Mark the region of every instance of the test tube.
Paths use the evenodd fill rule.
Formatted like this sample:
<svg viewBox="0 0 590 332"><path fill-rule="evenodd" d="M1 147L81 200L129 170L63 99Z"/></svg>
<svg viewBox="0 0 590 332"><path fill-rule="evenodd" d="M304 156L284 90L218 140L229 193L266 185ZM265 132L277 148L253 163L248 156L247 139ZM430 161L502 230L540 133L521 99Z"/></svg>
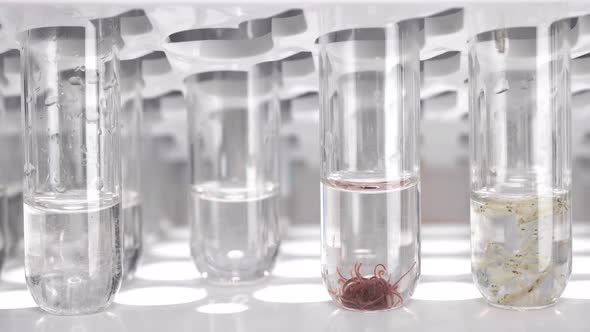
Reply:
<svg viewBox="0 0 590 332"><path fill-rule="evenodd" d="M4 129L2 138L4 146L2 150L6 159L4 164L0 166L5 180L6 218L5 227L7 261L21 263L24 257L22 211L23 207L22 198L22 183L23 149L21 127L20 65L20 51L12 49L0 55L2 74L5 80L1 88L3 97L4 115L1 125Z"/></svg>
<svg viewBox="0 0 590 332"><path fill-rule="evenodd" d="M289 204L292 199L291 186L292 181L293 183L292 174L290 170L291 158L290 154L294 139L293 134L289 135L285 135L285 128L292 120L292 99L280 100L280 115L281 121L280 130L280 143L279 150L280 156L279 160L280 166L280 188L279 219L279 225L281 237L284 237L287 233L291 224L290 217L288 213L289 209Z"/></svg>
<svg viewBox="0 0 590 332"><path fill-rule="evenodd" d="M476 285L489 304L505 308L522 309L542 308L555 303L563 291L571 272L572 251L571 234L571 198L570 77L569 72L570 54L569 35L577 20L568 19L541 26L521 26L505 27L473 34L469 41L469 59L471 126L471 197L472 273Z"/></svg>
<svg viewBox="0 0 590 332"><path fill-rule="evenodd" d="M331 32L320 37L320 144L321 206L321 260L323 281L334 301L343 308L359 311L376 311L400 307L411 295L418 280L420 268L419 241L420 204L419 143L419 38L423 23L419 19L400 22L383 28L363 28Z"/></svg>
<svg viewBox="0 0 590 332"><path fill-rule="evenodd" d="M280 242L278 218L279 190L278 184L279 104L276 88L276 63L268 62L255 66L247 71L225 71L198 73L185 79L187 104L189 117L190 152L192 179L192 211L191 252L199 270L209 282L220 284L250 282L267 276L274 263Z"/></svg>
<svg viewBox="0 0 590 332"><path fill-rule="evenodd" d="M141 176L141 192L140 194L142 202L142 228L144 244L152 243L158 240L158 225L161 218L161 204L158 202L160 185L157 183L161 175L158 171L158 166L161 162L161 159L155 159L150 157L157 153L154 134L154 126L161 121L162 117L160 102L160 98L143 98L142 105L141 144L140 142L141 150L140 154L142 167Z"/></svg>
<svg viewBox="0 0 590 332"><path fill-rule="evenodd" d="M122 230L120 220L121 195L119 139L119 62L117 57L119 26L117 18L92 20L84 25L35 28L21 32L22 76L24 109L24 229L26 282L34 300L46 312L61 315L87 314L104 310L111 302L121 283L122 266Z"/></svg>
<svg viewBox="0 0 590 332"><path fill-rule="evenodd" d="M188 240L190 236L189 207L189 194L190 186L186 185L190 182L190 177L188 149L188 143L186 106L183 94L179 91L174 90L158 96L159 107L163 119L156 127L157 136L153 143L154 149L161 157L158 163L156 173L158 174L157 183L153 184L159 188L156 197L161 213L158 223L160 238L173 241Z"/></svg>
<svg viewBox="0 0 590 332"><path fill-rule="evenodd" d="M4 108L4 117L1 122L4 129L2 137L4 147L2 149L5 160L1 167L3 174L5 185L5 219L6 250L7 260L21 262L24 256L23 237L23 212L22 189L23 146L22 142L21 123L21 110L20 112L21 98L19 94L15 96L6 96L3 98Z"/></svg>
<svg viewBox="0 0 590 332"><path fill-rule="evenodd" d="M3 104L3 98L1 93L0 96L0 273L4 265L4 262L8 256L9 244L11 240L10 229L8 222L8 218L6 195L6 184L8 181L6 169L8 169L10 157L9 151L9 141L7 133L8 129L6 125L6 113Z"/></svg>
<svg viewBox="0 0 590 332"><path fill-rule="evenodd" d="M142 170L142 209L144 217L144 240L167 241L188 240L189 236L189 210L188 206L189 180L188 144L186 108L183 95L180 91L174 90L143 100L143 112L142 141L143 157ZM154 160L153 156L158 154L159 158Z"/></svg>
<svg viewBox="0 0 590 332"><path fill-rule="evenodd" d="M123 226L123 278L131 278L136 270L142 247L142 212L140 195L141 171L141 148L140 141L141 137L142 105L141 91L143 84L141 73L141 61L137 59L120 61L121 81L121 107L120 120L121 128L120 132L122 199L121 222Z"/></svg>

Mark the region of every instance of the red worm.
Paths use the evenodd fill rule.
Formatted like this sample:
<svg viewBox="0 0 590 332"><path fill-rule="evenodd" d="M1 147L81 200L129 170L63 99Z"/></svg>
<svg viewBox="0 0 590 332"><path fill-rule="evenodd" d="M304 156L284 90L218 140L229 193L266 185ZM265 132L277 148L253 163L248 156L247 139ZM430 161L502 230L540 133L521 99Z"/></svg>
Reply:
<svg viewBox="0 0 590 332"><path fill-rule="evenodd" d="M357 262L350 273L351 278L344 277L339 268L336 269L338 277L337 283L340 287L334 290L329 289L330 294L332 294L341 305L347 308L359 310L365 310L370 311L387 309L403 305L404 299L398 289L399 283L416 267L416 262L392 284L390 283L391 275L389 275L387 281L384 277L387 273L387 267L383 264L377 264L374 268L372 277L364 277L360 271L362 264Z"/></svg>

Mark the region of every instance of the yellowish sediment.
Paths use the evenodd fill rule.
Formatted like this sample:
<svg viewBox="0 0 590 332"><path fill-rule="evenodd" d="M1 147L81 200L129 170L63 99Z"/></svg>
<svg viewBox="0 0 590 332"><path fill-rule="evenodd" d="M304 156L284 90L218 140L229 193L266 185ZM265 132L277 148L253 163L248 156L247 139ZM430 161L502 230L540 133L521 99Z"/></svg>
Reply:
<svg viewBox="0 0 590 332"><path fill-rule="evenodd" d="M542 283L549 277L565 284L565 277L561 270L563 266L554 264L550 252L539 253L539 242L548 241L553 241L553 225L541 225L544 233L539 233L539 224L559 222L568 218L563 218L569 208L567 196L563 194L558 195L542 196L535 195L515 197L481 196L472 198L472 213L479 215L475 217L479 220L502 218L514 216L518 222L519 238L524 239L517 250L506 250L504 244L491 241L484 244L483 255L478 255L473 262L479 281L479 285L488 285L487 289L494 302L503 305L511 305L528 301L524 298L531 294L530 301L551 303L552 299L541 299L535 292ZM530 305L541 305L546 303L530 303Z"/></svg>

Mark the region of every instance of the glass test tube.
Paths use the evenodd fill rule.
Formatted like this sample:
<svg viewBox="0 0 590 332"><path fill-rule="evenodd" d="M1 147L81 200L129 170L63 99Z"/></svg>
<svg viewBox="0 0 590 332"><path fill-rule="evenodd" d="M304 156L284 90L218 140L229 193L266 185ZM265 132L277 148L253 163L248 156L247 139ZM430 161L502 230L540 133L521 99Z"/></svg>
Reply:
<svg viewBox="0 0 590 332"><path fill-rule="evenodd" d="M10 167L9 138L9 129L6 120L6 114L4 106L4 98L0 92L0 274L4 265L4 261L8 258L8 254L11 238L10 228L8 222L8 216L6 194L6 188L8 181L7 171Z"/></svg>
<svg viewBox="0 0 590 332"><path fill-rule="evenodd" d="M119 141L119 64L117 56L117 43L119 39L118 19L101 19L89 22L84 26L68 26L37 28L25 31L21 34L25 153L24 180L24 215L25 271L27 285L35 301L44 311L61 315L84 314L101 311L110 304L120 285L122 269L122 239L120 219L120 164Z"/></svg>
<svg viewBox="0 0 590 332"><path fill-rule="evenodd" d="M385 310L401 306L411 295L418 280L420 268L419 243L420 206L419 155L419 34L423 32L421 20L409 20L383 28L354 29L332 32L320 37L320 139L322 204L321 209L321 256L323 281L335 302L346 309L364 311Z"/></svg>
<svg viewBox="0 0 590 332"><path fill-rule="evenodd" d="M154 185L159 189L156 196L161 214L158 223L160 238L173 241L186 240L190 237L189 198L190 186L186 186L190 181L190 168L188 152L188 143L186 105L184 97L180 91L174 90L158 96L158 102L163 121L158 125L160 129L153 143L154 149L161 157L157 165L151 165L157 167L156 173L158 174L157 181ZM167 130L161 130L165 128L174 128L174 132Z"/></svg>
<svg viewBox="0 0 590 332"><path fill-rule="evenodd" d="M5 116L4 120L8 130L5 138L8 145L4 151L7 153L9 160L3 172L7 172L8 181L6 185L6 209L7 235L9 239L7 242L7 250L8 258L21 262L24 256L23 237L23 205L22 178L23 156L23 147L21 127L21 95L4 96L4 104Z"/></svg>
<svg viewBox="0 0 590 332"><path fill-rule="evenodd" d="M189 217L188 198L189 188L188 184L190 180L189 171L188 149L186 143L187 138L186 119L186 108L184 97L180 91L174 90L157 96L144 99L143 104L142 148L144 152L142 156L142 204L144 236L144 240L170 241L185 240L189 239ZM160 158L154 159L154 154Z"/></svg>
<svg viewBox="0 0 590 332"><path fill-rule="evenodd" d="M291 99L289 99L280 101L280 115L281 123L280 128L279 149L280 156L279 161L280 173L280 183L281 183L279 195L279 227L281 237L284 237L287 233L291 223L288 213L289 209L289 202L292 198L291 189L291 183L292 181L290 169L289 169L291 161L290 154L291 149L289 138L283 135L285 126L292 120L291 117Z"/></svg>
<svg viewBox="0 0 590 332"><path fill-rule="evenodd" d="M524 309L544 307L553 304L564 290L571 271L571 169L569 45L569 33L576 20L563 20L543 28L534 26L505 28L479 33L470 37L469 52L471 131L471 190L472 268L474 281L482 294L490 304L503 307Z"/></svg>
<svg viewBox="0 0 590 332"><path fill-rule="evenodd" d="M123 278L131 278L136 270L142 247L142 214L140 194L141 172L141 147L140 142L141 136L142 106L141 90L143 86L141 71L141 59L120 61L121 79L121 104L120 121L121 129L120 134L122 199L121 222L123 226Z"/></svg>
<svg viewBox="0 0 590 332"><path fill-rule="evenodd" d="M5 251L5 257L7 261L20 263L23 259L22 204L22 158L23 154L21 129L20 90L20 67L19 63L20 55L18 50L10 50L0 55L0 74L4 77L4 82L1 87L1 98L2 118L0 122L0 151L0 169L2 173L0 182L3 189L0 189L2 193L0 212L0 233L4 233L1 246Z"/></svg>
<svg viewBox="0 0 590 332"><path fill-rule="evenodd" d="M262 63L247 71L227 71L199 73L185 79L188 105L192 179L192 216L191 251L198 268L209 281L215 283L232 283L252 281L266 276L274 264L280 240L278 217L279 191L278 184L279 105L276 88L277 67L275 63Z"/></svg>
<svg viewBox="0 0 590 332"><path fill-rule="evenodd" d="M187 240L190 236L189 198L190 188L186 186L190 179L188 159L175 157L173 158L165 158L160 166L162 167L161 175L167 188L163 190L161 197L162 197L164 217L161 224L161 231L164 238L172 240ZM164 156L168 151L161 151ZM178 149L176 141L174 149Z"/></svg>
<svg viewBox="0 0 590 332"><path fill-rule="evenodd" d="M160 186L157 181L161 175L158 171L158 165L162 162L160 158L155 159L150 157L157 153L154 134L154 127L161 121L162 116L159 98L147 98L142 100L142 110L143 114L141 128L141 153L140 153L142 169L140 174L141 178L141 193L140 193L142 204L142 230L144 243L152 243L158 239L158 229L162 214L161 209L161 205L158 200Z"/></svg>
<svg viewBox="0 0 590 332"><path fill-rule="evenodd" d="M2 53L3 69L3 73L7 83L3 86L4 98L5 114L6 123L9 128L9 149L10 153L9 178L6 200L7 208L9 235L10 239L8 247L8 254L11 261L14 261L21 265L24 258L23 235L23 216L22 183L23 149L21 99L20 74L20 52L15 49Z"/></svg>

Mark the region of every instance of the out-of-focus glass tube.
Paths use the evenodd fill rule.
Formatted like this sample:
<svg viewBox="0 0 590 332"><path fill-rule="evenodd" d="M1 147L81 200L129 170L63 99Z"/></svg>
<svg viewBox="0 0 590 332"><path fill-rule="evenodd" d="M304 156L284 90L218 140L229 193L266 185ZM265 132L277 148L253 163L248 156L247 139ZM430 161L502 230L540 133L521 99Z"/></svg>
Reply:
<svg viewBox="0 0 590 332"><path fill-rule="evenodd" d="M190 188L186 185L190 180L188 159L180 158L177 156L165 156L170 150L160 150L165 157L161 165L162 182L167 187L162 191L161 198L162 206L164 217L160 222L160 227L161 235L166 239L180 241L188 240L190 236L189 197ZM178 142L174 142L174 149L178 149Z"/></svg>
<svg viewBox="0 0 590 332"><path fill-rule="evenodd" d="M159 222L161 218L161 204L158 203L159 193L158 176L161 176L158 171L158 166L161 162L161 158L152 158L153 155L157 153L154 134L154 128L162 119L160 103L160 98L143 98L142 105L143 112L141 129L141 163L142 167L141 174L141 187L142 215L142 228L144 243L149 243L157 241Z"/></svg>
<svg viewBox="0 0 590 332"><path fill-rule="evenodd" d="M167 241L188 240L189 236L188 197L190 176L189 176L187 124L186 108L183 95L180 91L174 90L153 97L144 99L144 119L142 148L144 148L142 169L144 180L142 184L142 208L144 219L144 235L156 241ZM154 154L160 157L154 159Z"/></svg>
<svg viewBox="0 0 590 332"><path fill-rule="evenodd" d="M188 105L192 179L192 216L191 251L198 268L209 281L215 283L232 283L252 281L267 276L274 263L280 242L278 219L279 190L278 183L279 105L277 91L277 68L275 63L268 62L255 66L248 71L227 71L200 73L189 77L185 80Z"/></svg>
<svg viewBox="0 0 590 332"><path fill-rule="evenodd" d="M356 29L332 32L320 37L320 139L322 203L321 207L322 273L324 283L335 302L346 309L364 311L385 310L401 306L411 295L418 280L420 268L419 241L420 208L419 147L419 35L422 31L422 21L409 20L381 28Z"/></svg>
<svg viewBox="0 0 590 332"><path fill-rule="evenodd" d="M170 91L158 97L163 121L157 125L157 137L154 143L157 153L161 156L157 171L158 177L156 185L160 189L157 195L157 199L162 213L158 223L160 234L163 239L176 241L181 240L188 240L190 235L189 201L190 177L188 150L188 143L186 105L184 97L180 91Z"/></svg>
<svg viewBox="0 0 590 332"><path fill-rule="evenodd" d="M123 278L133 277L140 256L142 245L142 214L140 194L141 172L141 148L140 141L141 137L142 105L141 91L143 84L141 73L141 63L139 59L121 61L121 105L120 122L121 126L120 139L121 153L122 199L121 222L123 226Z"/></svg>
<svg viewBox="0 0 590 332"><path fill-rule="evenodd" d="M6 256L7 261L14 262L20 264L23 259L23 232L22 211L23 207L22 200L22 178L23 154L21 126L20 91L20 53L16 50L10 50L0 55L0 72L4 80L1 88L3 112L3 117L0 124L2 135L0 139L2 165L0 165L2 184L5 188L4 196L5 202L4 229Z"/></svg>
<svg viewBox="0 0 590 332"><path fill-rule="evenodd" d="M279 195L280 195L279 208L279 227L281 237L284 237L288 231L291 223L288 212L289 201L292 199L291 189L293 180L291 176L290 168L291 160L290 156L291 148L290 140L288 140L294 136L285 136L284 133L285 132L284 128L291 120L292 107L291 106L291 99L289 99L280 101L280 119L281 119L279 147L280 159L279 157L280 173L280 183L281 183Z"/></svg>
<svg viewBox="0 0 590 332"><path fill-rule="evenodd" d="M5 263L4 262L8 255L9 244L11 239L10 228L8 222L8 218L6 195L6 185L8 181L7 173L3 170L8 170L10 157L9 152L9 144L8 133L9 129L6 125L6 114L4 106L4 102L2 94L0 94L0 173L0 274Z"/></svg>
<svg viewBox="0 0 590 332"><path fill-rule="evenodd" d="M21 115L21 96L4 96L4 107L5 113L4 124L7 128L6 137L7 146L5 152L8 156L7 168L2 170L7 175L8 181L6 187L7 236L9 237L7 251L9 258L21 261L24 255L23 238L23 204L22 179L23 153Z"/></svg>
<svg viewBox="0 0 590 332"><path fill-rule="evenodd" d="M122 239L120 219L121 191L120 185L119 118L120 101L119 88L119 62L117 57L119 26L117 19L100 19L89 22L84 26L68 26L37 28L25 31L21 34L22 52L25 162L24 171L24 214L25 270L27 285L34 299L43 310L60 315L84 314L101 311L109 305L120 286L122 270Z"/></svg>
<svg viewBox="0 0 590 332"><path fill-rule="evenodd" d="M288 234L289 225L314 224L318 223L320 208L320 194L315 185L319 179L319 147L317 143L319 139L319 100L317 91L303 93L281 102L281 144L280 148L281 180L280 184L281 194L280 222L282 235ZM283 87L287 86L287 82L283 82Z"/></svg>
<svg viewBox="0 0 590 332"><path fill-rule="evenodd" d="M472 268L474 281L482 294L490 304L510 308L527 309L544 307L553 304L563 292L571 272L571 198L570 77L569 72L570 54L569 35L577 20L565 20L543 26L511 27L477 33L470 37L469 55L471 121L471 190Z"/></svg>

